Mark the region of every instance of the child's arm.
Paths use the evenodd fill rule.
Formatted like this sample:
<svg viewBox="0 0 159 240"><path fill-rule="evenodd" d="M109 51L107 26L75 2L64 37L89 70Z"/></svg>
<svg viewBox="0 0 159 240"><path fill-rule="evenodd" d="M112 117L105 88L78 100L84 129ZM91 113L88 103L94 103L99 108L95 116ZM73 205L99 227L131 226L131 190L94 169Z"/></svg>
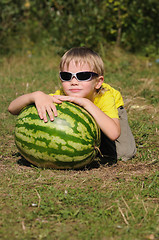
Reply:
<svg viewBox="0 0 159 240"><path fill-rule="evenodd" d="M83 107L84 108L93 116L101 130L103 131L103 133L113 141L115 141L120 135L120 126L119 119L115 118L111 118L108 116L96 106L93 102L88 99L84 98L71 97L67 96L58 96L58 99L62 101L68 101L73 102Z"/></svg>
<svg viewBox="0 0 159 240"><path fill-rule="evenodd" d="M46 112L47 112L49 116L51 121L55 120L54 119L54 116L57 116L57 111L55 105L52 103L61 103L61 101L56 98L56 97L48 95L40 91L36 91L38 92L35 92L23 95L17 98L11 102L8 108L8 110L11 114L16 115L18 115L23 108L28 105L34 103L36 107L40 118L44 120L44 122L47 122Z"/></svg>
<svg viewBox="0 0 159 240"><path fill-rule="evenodd" d="M111 118L98 108L94 103L87 99L86 98L86 102L84 108L93 116L101 130L103 131L103 133L113 141L115 141L120 135L120 123L118 118Z"/></svg>

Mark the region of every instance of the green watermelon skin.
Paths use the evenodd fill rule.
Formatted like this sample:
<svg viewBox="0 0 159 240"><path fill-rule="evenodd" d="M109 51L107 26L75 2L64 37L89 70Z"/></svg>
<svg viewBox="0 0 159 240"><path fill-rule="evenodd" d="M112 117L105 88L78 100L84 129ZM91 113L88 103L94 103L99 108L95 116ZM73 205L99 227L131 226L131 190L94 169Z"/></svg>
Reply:
<svg viewBox="0 0 159 240"><path fill-rule="evenodd" d="M15 142L18 149L22 156L30 162L35 165L39 167L47 168L64 169L75 169L83 167L92 162L96 156L100 145L100 130L96 123L94 119L86 110L79 106L69 102L64 102L61 104L57 104L56 106L58 114L58 117L55 117L55 120L51 122L48 116L48 122L44 124L44 121L40 119L35 106L31 105L27 106L24 110L22 110L17 119L15 130Z"/></svg>

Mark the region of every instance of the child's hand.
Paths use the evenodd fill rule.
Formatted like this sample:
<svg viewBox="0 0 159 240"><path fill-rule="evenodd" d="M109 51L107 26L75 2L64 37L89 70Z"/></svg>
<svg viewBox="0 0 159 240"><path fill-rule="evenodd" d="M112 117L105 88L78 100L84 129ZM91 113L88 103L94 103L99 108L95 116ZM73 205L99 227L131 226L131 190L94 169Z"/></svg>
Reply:
<svg viewBox="0 0 159 240"><path fill-rule="evenodd" d="M37 109L40 118L44 120L44 122L47 122L46 112L47 112L51 121L55 120L54 119L54 115L56 118L57 114L57 111L55 106L54 103L60 104L62 101L54 96L51 96L44 93L40 91L36 91L36 92L25 94L17 98L11 102L8 108L8 110L11 114L16 115L18 115L22 109L26 106L34 103Z"/></svg>
<svg viewBox="0 0 159 240"><path fill-rule="evenodd" d="M47 119L46 113L48 113L50 119L52 122L57 115L57 113L56 106L53 104L55 103L59 104L63 102L54 96L51 96L46 94L42 92L37 92L35 93L34 94L34 99L35 105L36 107L40 118L44 120L44 122L45 122L49 121Z"/></svg>
<svg viewBox="0 0 159 240"><path fill-rule="evenodd" d="M90 100L85 98L73 97L69 96L58 95L54 96L60 101L67 101L72 102L84 108L85 108L88 103L89 105Z"/></svg>

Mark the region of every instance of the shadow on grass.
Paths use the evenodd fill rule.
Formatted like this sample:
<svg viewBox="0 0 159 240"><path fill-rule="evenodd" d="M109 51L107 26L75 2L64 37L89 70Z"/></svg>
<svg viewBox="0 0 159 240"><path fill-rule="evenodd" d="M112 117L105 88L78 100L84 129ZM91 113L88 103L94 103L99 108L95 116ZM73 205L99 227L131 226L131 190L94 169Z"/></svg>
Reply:
<svg viewBox="0 0 159 240"><path fill-rule="evenodd" d="M117 160L113 158L108 157L104 157L102 158L98 158L93 161L89 164L81 168L75 169L63 169L61 170L66 170L69 171L67 170L80 171L78 170L82 171L85 171L93 169L97 169L101 167L102 166L106 165L107 166L111 166L117 163ZM37 166L32 163L31 163L27 160L18 152L17 153L13 155L19 158L17 161L18 165L32 168ZM43 169L42 167L41 169ZM56 170L58 170L57 168ZM60 170L62 169L58 169Z"/></svg>
<svg viewBox="0 0 159 240"><path fill-rule="evenodd" d="M99 158L93 161L85 167L88 171L88 169L90 170L96 168L100 168L102 166L106 166L104 165L108 166L111 166L117 163L117 159L109 157L99 157Z"/></svg>
<svg viewBox="0 0 159 240"><path fill-rule="evenodd" d="M31 163L24 158L18 151L16 154L13 155L15 156L19 159L17 161L18 165L28 167L32 167L30 168L35 167L37 167Z"/></svg>

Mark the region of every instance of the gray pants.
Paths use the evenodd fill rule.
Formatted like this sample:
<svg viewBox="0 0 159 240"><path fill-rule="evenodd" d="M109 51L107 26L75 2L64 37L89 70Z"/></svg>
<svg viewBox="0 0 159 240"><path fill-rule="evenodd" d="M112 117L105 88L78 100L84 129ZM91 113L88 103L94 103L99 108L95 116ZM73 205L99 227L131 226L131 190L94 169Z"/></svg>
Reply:
<svg viewBox="0 0 159 240"><path fill-rule="evenodd" d="M134 157L136 153L136 146L134 138L129 125L126 111L123 107L119 107L118 110L119 117L121 129L121 134L119 138L114 142L109 139L101 132L101 145L100 149L103 156L103 160L104 158L117 159L115 160L120 159L124 161L125 161Z"/></svg>

